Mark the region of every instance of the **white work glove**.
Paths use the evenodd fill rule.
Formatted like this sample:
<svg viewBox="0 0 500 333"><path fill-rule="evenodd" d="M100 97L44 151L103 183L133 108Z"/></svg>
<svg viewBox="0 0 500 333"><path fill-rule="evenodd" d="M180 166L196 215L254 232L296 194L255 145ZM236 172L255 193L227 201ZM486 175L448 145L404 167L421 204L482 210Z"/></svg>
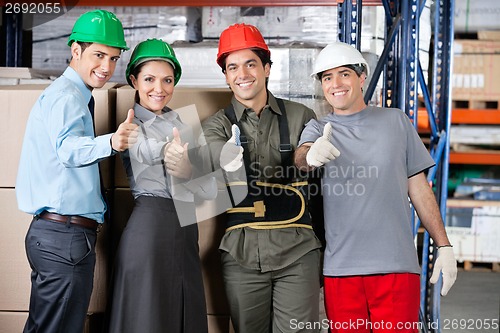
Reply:
<svg viewBox="0 0 500 333"><path fill-rule="evenodd" d="M442 272L443 278L441 293L442 296L446 296L448 292L454 283L456 279L457 275L457 265L456 261L452 247L442 247L437 249L437 258L435 261L432 275L430 279L430 283L435 284L438 280L441 272Z"/></svg>
<svg viewBox="0 0 500 333"><path fill-rule="evenodd" d="M323 165L328 162L333 160L341 154L336 147L331 143L332 127L331 123L327 123L324 128L323 132L323 136L317 139L314 143L310 148L306 156L306 161L309 166L318 167Z"/></svg>
<svg viewBox="0 0 500 333"><path fill-rule="evenodd" d="M240 130L237 125L233 124L231 128L232 134L231 138L225 143L221 151L220 160L220 164L223 169L228 172L233 172L237 170L242 167L243 163L243 147L241 147L240 136Z"/></svg>

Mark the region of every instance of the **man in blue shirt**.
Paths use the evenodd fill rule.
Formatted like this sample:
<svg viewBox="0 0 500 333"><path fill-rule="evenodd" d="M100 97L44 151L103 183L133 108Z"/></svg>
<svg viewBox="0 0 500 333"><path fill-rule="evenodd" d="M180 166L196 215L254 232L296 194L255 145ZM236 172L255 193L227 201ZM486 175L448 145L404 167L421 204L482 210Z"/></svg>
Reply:
<svg viewBox="0 0 500 333"><path fill-rule="evenodd" d="M18 205L21 210L34 216L25 241L28 260L32 269L31 278L32 284L29 313L24 332L82 332L92 290L95 261L95 245L98 225L104 221L104 214L107 208L101 192L98 162L128 148L134 143L137 136L136 126L132 122L134 115L131 109L126 119L114 133L95 137L93 120L94 102L91 91L95 88L101 88L112 76L122 51L127 49L122 24L113 13L102 10L86 12L76 21L68 41L71 50L72 60L64 73L43 92L33 107L27 124L20 161L16 186Z"/></svg>

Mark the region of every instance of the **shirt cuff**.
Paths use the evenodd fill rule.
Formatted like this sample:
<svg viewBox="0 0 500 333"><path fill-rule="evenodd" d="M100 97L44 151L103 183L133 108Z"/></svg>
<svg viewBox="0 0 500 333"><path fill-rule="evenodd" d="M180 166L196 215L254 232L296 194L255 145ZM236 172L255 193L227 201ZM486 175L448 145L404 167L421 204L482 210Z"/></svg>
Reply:
<svg viewBox="0 0 500 333"><path fill-rule="evenodd" d="M111 138L113 134L112 133L110 134L102 135L95 138L97 145L99 153L99 157L102 158L110 156L114 155L113 154L113 149L111 145Z"/></svg>

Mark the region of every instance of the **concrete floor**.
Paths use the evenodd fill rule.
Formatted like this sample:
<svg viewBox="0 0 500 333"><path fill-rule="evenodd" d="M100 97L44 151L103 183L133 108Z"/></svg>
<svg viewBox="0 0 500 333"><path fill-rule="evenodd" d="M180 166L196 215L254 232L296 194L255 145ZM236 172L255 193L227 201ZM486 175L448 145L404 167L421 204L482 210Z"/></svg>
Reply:
<svg viewBox="0 0 500 333"><path fill-rule="evenodd" d="M459 270L457 280L447 296L441 298L441 309L440 314L443 333L450 332L456 333L475 332L487 333L500 332L500 272L486 271L469 271ZM496 322L496 328L491 327L486 329L487 323L491 324Z"/></svg>

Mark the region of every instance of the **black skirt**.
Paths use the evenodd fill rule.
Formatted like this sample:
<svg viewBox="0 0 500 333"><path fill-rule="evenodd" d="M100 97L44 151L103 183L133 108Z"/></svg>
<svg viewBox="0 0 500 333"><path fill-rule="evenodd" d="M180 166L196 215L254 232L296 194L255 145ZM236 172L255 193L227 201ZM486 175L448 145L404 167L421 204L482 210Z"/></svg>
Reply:
<svg viewBox="0 0 500 333"><path fill-rule="evenodd" d="M110 316L109 333L176 333L207 332L207 315L198 244L198 228L196 223L181 228L172 199L142 196L135 200L135 207L121 238L116 258ZM187 204L192 206L192 213L196 214L194 204ZM182 211L186 211L185 206Z"/></svg>

